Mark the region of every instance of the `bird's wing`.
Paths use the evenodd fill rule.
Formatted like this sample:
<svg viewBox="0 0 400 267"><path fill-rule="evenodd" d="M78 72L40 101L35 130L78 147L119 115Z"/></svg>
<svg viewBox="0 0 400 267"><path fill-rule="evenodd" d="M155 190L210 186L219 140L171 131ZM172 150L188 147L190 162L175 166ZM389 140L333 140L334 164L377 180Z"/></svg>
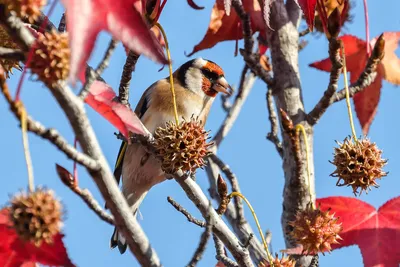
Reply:
<svg viewBox="0 0 400 267"><path fill-rule="evenodd" d="M141 119L144 115L147 110L148 110L149 98L151 94L152 89L156 86L157 82L156 82L146 89L138 103L135 109L135 112L137 116ZM117 157L116 162L114 168L114 176L118 184L119 184L122 172L124 158L127 146L126 142L122 141Z"/></svg>

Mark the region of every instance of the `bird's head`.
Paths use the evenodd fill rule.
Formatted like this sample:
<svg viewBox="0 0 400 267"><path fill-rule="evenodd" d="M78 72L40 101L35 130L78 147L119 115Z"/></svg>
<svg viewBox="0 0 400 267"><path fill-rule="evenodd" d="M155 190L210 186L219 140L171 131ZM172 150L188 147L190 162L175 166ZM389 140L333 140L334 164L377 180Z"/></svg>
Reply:
<svg viewBox="0 0 400 267"><path fill-rule="evenodd" d="M196 58L187 62L180 67L177 71L177 77L180 83L186 88L199 95L206 97L214 98L217 94L219 92L229 95L233 94L232 93L232 88L231 87L225 78L222 68L212 61L200 58Z"/></svg>

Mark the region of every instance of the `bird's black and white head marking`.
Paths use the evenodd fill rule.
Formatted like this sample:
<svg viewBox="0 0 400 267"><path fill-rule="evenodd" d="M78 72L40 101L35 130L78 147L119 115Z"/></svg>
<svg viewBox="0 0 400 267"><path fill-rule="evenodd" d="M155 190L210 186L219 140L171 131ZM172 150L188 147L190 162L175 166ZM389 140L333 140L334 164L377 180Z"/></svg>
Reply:
<svg viewBox="0 0 400 267"><path fill-rule="evenodd" d="M224 92L221 88L227 89L229 86L226 81L224 77L224 73L222 69L215 63L211 61L200 58L196 58L187 62L180 67L178 74L178 78L185 88L187 88L197 94L202 95L209 97L215 97L218 91ZM221 87L215 87L218 85L224 85Z"/></svg>

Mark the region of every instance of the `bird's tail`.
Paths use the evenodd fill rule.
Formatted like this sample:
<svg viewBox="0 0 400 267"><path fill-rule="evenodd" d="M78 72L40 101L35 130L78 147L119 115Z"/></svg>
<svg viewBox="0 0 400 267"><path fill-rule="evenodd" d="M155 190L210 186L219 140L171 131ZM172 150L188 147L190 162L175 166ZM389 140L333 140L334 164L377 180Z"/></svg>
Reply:
<svg viewBox="0 0 400 267"><path fill-rule="evenodd" d="M111 237L110 244L110 246L112 249L118 246L118 248L121 254L122 254L126 251L127 247L126 240L122 233L119 232L116 227L115 227L114 231ZM128 203L130 204L132 212L133 212L134 216L136 216L137 210L147 194L148 191L143 192L141 195L134 199L130 199L128 196Z"/></svg>

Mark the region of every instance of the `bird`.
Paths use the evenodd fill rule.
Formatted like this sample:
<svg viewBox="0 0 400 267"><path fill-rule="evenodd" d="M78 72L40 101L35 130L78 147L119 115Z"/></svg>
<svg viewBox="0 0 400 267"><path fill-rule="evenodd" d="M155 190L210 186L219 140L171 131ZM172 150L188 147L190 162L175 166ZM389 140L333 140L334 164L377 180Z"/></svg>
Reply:
<svg viewBox="0 0 400 267"><path fill-rule="evenodd" d="M200 57L188 61L179 67L173 74L173 78L176 100L177 111L180 117L186 120L196 116L203 126L206 122L212 104L217 94L222 93L227 95L231 95L233 91L226 79L224 72L221 67L212 61ZM127 145L122 142L114 169L114 175L118 184L122 176L122 192L135 216L138 208L151 188L167 179L165 174L162 170L159 162L153 155L149 155L140 144L134 143ZM149 132L153 134L158 127L164 127L167 122L174 121L174 109L172 103L172 96L170 88L170 83L169 76L165 78L157 81L145 90L138 103L134 111L140 119ZM117 247L122 255L126 251L127 247L126 241L122 234L115 228L110 241L110 247L113 248Z"/></svg>

